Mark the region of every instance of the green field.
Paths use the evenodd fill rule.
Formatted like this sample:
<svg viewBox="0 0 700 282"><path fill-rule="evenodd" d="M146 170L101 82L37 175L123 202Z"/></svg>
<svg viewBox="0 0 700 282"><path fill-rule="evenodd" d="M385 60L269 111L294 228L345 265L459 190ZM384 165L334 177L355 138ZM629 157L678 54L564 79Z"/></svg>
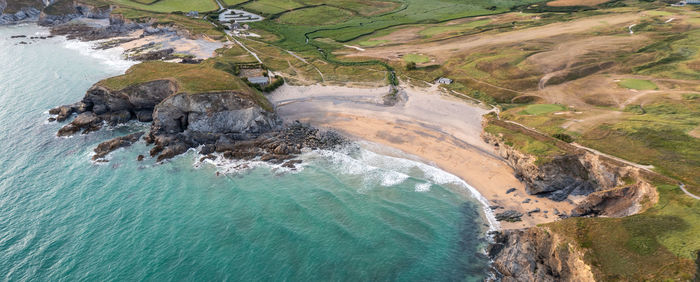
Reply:
<svg viewBox="0 0 700 282"><path fill-rule="evenodd" d="M574 246L584 250L586 262L594 267L593 271L597 280L604 281L691 281L696 267L694 261L700 246L700 209L700 202L685 195L676 185L660 183L657 189L660 195L659 203L644 213L622 218L574 218L547 224L551 230L572 241Z"/></svg>
<svg viewBox="0 0 700 282"><path fill-rule="evenodd" d="M317 25L319 22L332 24L340 23L352 17L354 15L350 11L329 6L318 6L320 7L315 7L296 10L282 15L279 19L279 22L289 24L313 26Z"/></svg>
<svg viewBox="0 0 700 282"><path fill-rule="evenodd" d="M535 105L530 105L520 112L520 114L529 115L540 115L545 114L562 111L566 110L566 107L562 106L563 105L551 104L533 104Z"/></svg>
<svg viewBox="0 0 700 282"><path fill-rule="evenodd" d="M144 2L139 3L133 0L110 0L113 2L122 6L134 8L148 11L168 13L170 12L179 11L183 12L194 11L204 12L217 10L218 6L214 0L163 0L157 1L152 4L143 4Z"/></svg>
<svg viewBox="0 0 700 282"><path fill-rule="evenodd" d="M648 80L636 79L623 79L617 84L622 87L630 89L641 90L654 90L658 89L658 86L652 82Z"/></svg>
<svg viewBox="0 0 700 282"><path fill-rule="evenodd" d="M555 157L566 154L567 153L554 145L534 139L533 137L517 132L508 129L497 125L490 124L484 128L484 131L496 136L501 136L505 144L513 147L524 153L537 157L536 164L543 164L549 162Z"/></svg>
<svg viewBox="0 0 700 282"><path fill-rule="evenodd" d="M646 14L653 16L669 16L673 15L673 13L666 11L652 10L654 11L646 11Z"/></svg>
<svg viewBox="0 0 700 282"><path fill-rule="evenodd" d="M282 22L278 21L266 21L252 24L254 27L264 29L278 34L283 39L274 43L284 48L297 51L310 50L316 50L312 45L308 44L305 35L311 39L320 38L329 38L338 42L347 42L366 35L394 26L418 23L436 23L461 18L505 12L515 5L537 2L533 0L508 0L495 3L485 0L478 0L467 2L456 0L438 0L434 1L412 0L405 0L392 11L371 16L363 16L359 7L347 6L343 5L342 8L351 10L359 14L341 23L319 21L316 26L305 26L306 20L297 22L289 21ZM275 9L258 5L264 0L248 3L244 7L259 11L264 11L269 14L282 12L286 9L296 8L307 5L289 0L285 0L283 7ZM368 5L363 5L365 10L371 10L373 5L375 9L386 8L387 1L367 1ZM307 4L325 2L327 1L302 1ZM364 1L347 1L358 3ZM322 46L330 48L334 46ZM284 17L283 13L280 17Z"/></svg>
<svg viewBox="0 0 700 282"><path fill-rule="evenodd" d="M221 1L224 5L229 6L233 6L238 5L242 3L247 2L247 0L223 0Z"/></svg>
<svg viewBox="0 0 700 282"><path fill-rule="evenodd" d="M304 5L292 0L258 0L244 5L243 6L244 9L259 13L268 15L275 14L289 10L297 8L304 7Z"/></svg>
<svg viewBox="0 0 700 282"><path fill-rule="evenodd" d="M403 60L406 62L421 63L426 63L430 61L430 59L428 56L417 54L407 54L403 56Z"/></svg>

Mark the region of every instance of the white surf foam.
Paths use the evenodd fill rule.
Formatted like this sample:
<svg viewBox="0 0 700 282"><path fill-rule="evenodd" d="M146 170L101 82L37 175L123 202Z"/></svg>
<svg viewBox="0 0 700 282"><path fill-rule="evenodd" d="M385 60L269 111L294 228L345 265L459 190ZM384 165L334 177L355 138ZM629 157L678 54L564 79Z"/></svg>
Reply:
<svg viewBox="0 0 700 282"><path fill-rule="evenodd" d="M415 185L415 191L418 192L426 192L430 191L430 189L432 185L431 183L420 183Z"/></svg>
<svg viewBox="0 0 700 282"><path fill-rule="evenodd" d="M62 44L65 48L78 51L81 55L95 58L99 60L99 62L113 69L123 72L138 62L125 60L122 55L124 51L121 47L116 47L103 50L99 49L95 49L95 43L76 40L69 40L62 36Z"/></svg>
<svg viewBox="0 0 700 282"><path fill-rule="evenodd" d="M500 229L500 225L489 207L489 201L484 197L474 188L457 176L433 166L425 164L419 161L411 160L416 158L410 156L406 156L407 158L382 155L363 148L348 149L340 151L327 151L321 150L313 152L321 156L327 158L338 167L341 172L353 175L361 175L367 184L376 186L377 182L383 186L392 186L402 183L413 175L427 182L416 184L415 189L416 192L428 192L433 184L441 185L450 184L466 189L469 193L475 199L481 204L483 212L489 224L489 231L494 231Z"/></svg>

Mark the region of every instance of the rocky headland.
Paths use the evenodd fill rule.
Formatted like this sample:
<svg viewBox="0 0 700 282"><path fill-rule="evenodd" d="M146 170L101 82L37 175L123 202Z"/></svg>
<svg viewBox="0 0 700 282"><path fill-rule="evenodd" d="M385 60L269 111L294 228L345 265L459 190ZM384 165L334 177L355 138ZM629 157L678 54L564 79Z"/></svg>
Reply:
<svg viewBox="0 0 700 282"><path fill-rule="evenodd" d="M90 88L82 100L74 104L61 106L50 110L51 121L63 122L76 115L74 119L58 131L57 136L68 136L80 133L84 134L98 130L105 125L115 125L134 120L151 123L150 133L138 133L113 139L100 144L95 150L94 160L104 161L109 152L132 144L145 135L145 141L149 144L154 144L149 154L159 162L184 153L189 149L201 147L200 152L208 158L214 158L214 153L219 153L228 159L243 159L248 160L259 158L264 161L279 163L286 161L285 165L293 166L295 162L288 161L305 148L314 149L329 149L343 143L344 139L332 132L319 130L298 122L285 125L273 110L269 110L243 91L228 91L190 94L179 91L176 81L164 79L151 81L130 86L118 91L114 91L98 84Z"/></svg>
<svg viewBox="0 0 700 282"><path fill-rule="evenodd" d="M642 212L658 201L658 195L655 187L649 183L648 173L636 167L554 140L549 140L564 149L567 153L544 163L536 163L537 157L526 154L506 143L502 137L485 132L481 135L514 170L522 181L526 183L526 190L530 194L557 200L567 200L570 195L586 196L565 216L580 217L600 216L605 217L623 217ZM489 248L489 254L493 261L493 273L503 281L594 281L590 266L585 264L582 253L574 246L548 231L547 226L536 226L525 229L506 230L494 233L494 241ZM549 138L515 125L494 121L500 125L529 134L535 138Z"/></svg>

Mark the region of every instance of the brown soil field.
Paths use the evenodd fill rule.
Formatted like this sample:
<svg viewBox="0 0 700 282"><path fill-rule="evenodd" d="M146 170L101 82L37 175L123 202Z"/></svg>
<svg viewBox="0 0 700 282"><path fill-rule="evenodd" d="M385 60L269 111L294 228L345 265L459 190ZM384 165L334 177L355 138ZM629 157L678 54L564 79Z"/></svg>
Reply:
<svg viewBox="0 0 700 282"><path fill-rule="evenodd" d="M412 53L422 53L438 59L438 61L444 61L459 53L480 47L516 43L524 41L548 38L561 35L585 32L601 26L624 26L639 19L642 15L634 13L628 13L626 14L621 14L598 16L568 22L548 24L544 26L515 31L496 34L469 36L459 37L452 39L443 41L409 45L369 48L364 52L356 52L347 56L354 56L384 58L392 60L399 60L401 55Z"/></svg>

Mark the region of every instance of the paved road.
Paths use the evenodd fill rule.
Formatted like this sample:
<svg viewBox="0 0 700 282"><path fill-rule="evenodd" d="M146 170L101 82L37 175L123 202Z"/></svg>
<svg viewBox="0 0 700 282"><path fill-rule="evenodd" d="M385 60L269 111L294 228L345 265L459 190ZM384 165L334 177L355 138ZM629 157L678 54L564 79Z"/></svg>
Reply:
<svg viewBox="0 0 700 282"><path fill-rule="evenodd" d="M225 9L224 7L219 0L216 0L216 2L220 8L219 11L221 11Z"/></svg>

